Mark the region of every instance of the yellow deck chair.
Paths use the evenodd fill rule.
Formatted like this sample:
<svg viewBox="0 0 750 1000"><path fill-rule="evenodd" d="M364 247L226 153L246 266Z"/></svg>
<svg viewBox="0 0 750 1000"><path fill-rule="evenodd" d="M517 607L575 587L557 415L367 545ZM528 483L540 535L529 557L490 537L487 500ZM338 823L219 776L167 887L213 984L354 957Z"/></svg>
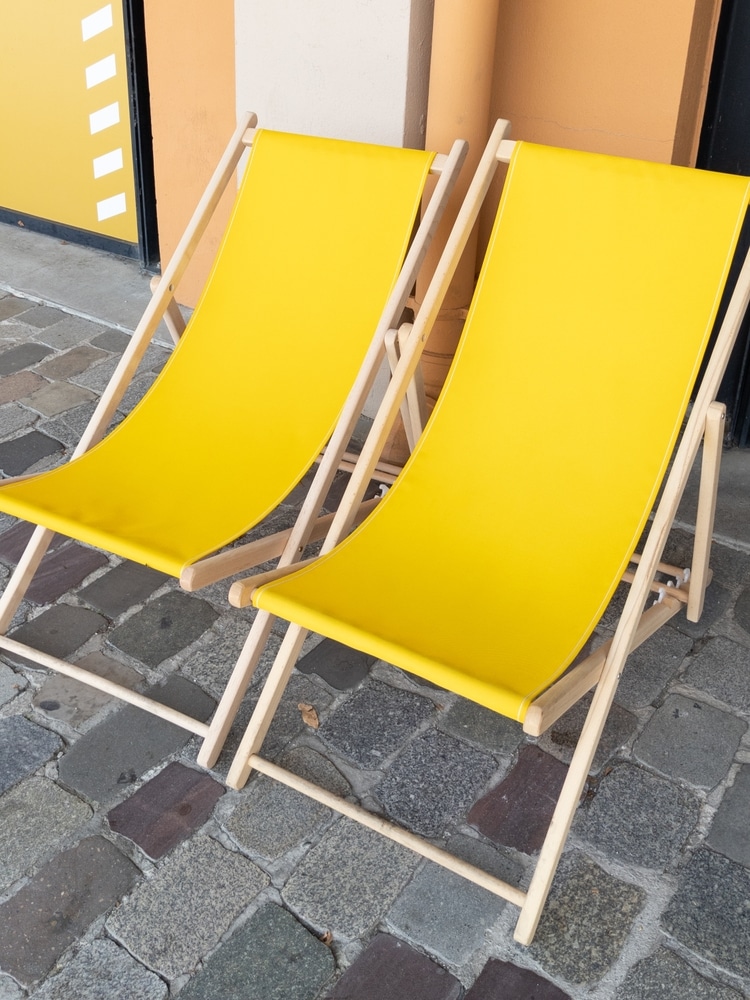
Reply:
<svg viewBox="0 0 750 1000"><path fill-rule="evenodd" d="M240 124L99 405L72 461L47 473L0 483L0 509L39 525L0 602L0 632L5 632L55 531L175 576L190 591L282 554L282 563L293 561L316 530L314 522L377 372L388 329L397 326L419 265L466 150L459 141L448 155L253 129L255 116L247 116ZM202 297L183 333L173 291L211 214L248 145L250 153L233 212ZM93 685L210 739L205 758L215 757L230 722L222 702L211 727L3 635L0 647ZM179 341L165 368L143 400L119 426L104 436L127 384L163 315ZM262 521L299 482L331 439L315 478L311 502L290 543L286 534L212 555ZM411 241L429 173L440 174L416 237Z"/></svg>
<svg viewBox="0 0 750 1000"><path fill-rule="evenodd" d="M229 600L238 605L249 603L292 622L230 771L229 784L240 788L251 768L272 775L521 906L515 937L525 944L532 940L627 654L687 603L689 618L701 613L722 434L720 406L712 402L747 302L750 272L746 263L709 362L635 571L628 568L668 468L712 328L750 195L748 179L504 140L500 124L482 161L397 373L321 556L302 567L234 583ZM528 892L479 871L393 824L328 794L260 757L260 746L307 629L368 652L522 723L529 734L538 735L595 684L596 693ZM339 544L378 447L419 351L497 162L510 156L510 165L489 246L454 363L430 421L398 480L375 512ZM705 431L704 466L708 473L700 507L692 583L680 569L660 564L668 529ZM566 673L596 625L622 578L633 581L614 640ZM672 586L654 583L663 574L678 576Z"/></svg>

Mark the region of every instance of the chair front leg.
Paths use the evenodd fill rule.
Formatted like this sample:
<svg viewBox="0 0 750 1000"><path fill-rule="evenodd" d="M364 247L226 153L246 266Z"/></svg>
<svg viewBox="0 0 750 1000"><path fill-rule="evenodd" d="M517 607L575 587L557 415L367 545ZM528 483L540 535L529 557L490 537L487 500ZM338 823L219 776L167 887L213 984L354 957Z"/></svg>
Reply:
<svg viewBox="0 0 750 1000"><path fill-rule="evenodd" d="M24 597L30 583L54 536L55 532L37 525L15 569L10 578L0 601L0 633L4 633L10 625L14 615Z"/></svg>

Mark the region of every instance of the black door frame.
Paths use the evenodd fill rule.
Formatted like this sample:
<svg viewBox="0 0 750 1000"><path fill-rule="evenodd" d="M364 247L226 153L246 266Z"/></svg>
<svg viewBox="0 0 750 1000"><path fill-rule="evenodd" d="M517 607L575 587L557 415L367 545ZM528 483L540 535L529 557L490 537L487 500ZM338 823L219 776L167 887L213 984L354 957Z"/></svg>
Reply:
<svg viewBox="0 0 750 1000"><path fill-rule="evenodd" d="M719 20L697 160L697 166L706 169L738 174L750 175L750 5L747 0L723 0ZM743 323L718 396L728 406L727 441L743 447L747 447L750 440L750 315ZM746 220L738 248L738 258L750 249L750 223ZM730 277L730 287L736 274Z"/></svg>

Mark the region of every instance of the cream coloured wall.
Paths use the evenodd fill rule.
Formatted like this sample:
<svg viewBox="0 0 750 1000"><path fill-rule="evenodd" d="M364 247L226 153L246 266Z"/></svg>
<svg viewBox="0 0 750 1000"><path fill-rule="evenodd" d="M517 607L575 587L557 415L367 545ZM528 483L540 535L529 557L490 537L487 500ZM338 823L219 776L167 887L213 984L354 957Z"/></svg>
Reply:
<svg viewBox="0 0 750 1000"><path fill-rule="evenodd" d="M395 145L423 146L429 65L432 0L249 0L235 0L237 109L257 111L261 124L279 129Z"/></svg>

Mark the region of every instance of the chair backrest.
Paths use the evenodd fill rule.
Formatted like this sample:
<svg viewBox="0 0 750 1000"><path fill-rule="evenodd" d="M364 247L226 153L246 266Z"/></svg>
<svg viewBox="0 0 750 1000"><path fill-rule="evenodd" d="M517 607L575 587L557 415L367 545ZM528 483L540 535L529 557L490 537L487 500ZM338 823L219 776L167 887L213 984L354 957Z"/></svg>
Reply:
<svg viewBox="0 0 750 1000"><path fill-rule="evenodd" d="M90 488L107 480L114 468L136 462L140 473L109 505L105 520L123 525L117 552L178 576L184 565L236 538L276 507L299 480L326 443L369 345L409 245L434 153L260 130L256 133L233 212L204 292L173 355L139 407L101 443L80 459L75 478L57 477L55 489L75 492L69 508L84 508L85 541L111 548L110 537L99 533L96 511L85 509ZM147 524L131 513L160 507L172 509L172 531L155 555ZM13 489L23 499L24 484Z"/></svg>
<svg viewBox="0 0 750 1000"><path fill-rule="evenodd" d="M519 143L514 153L479 281L455 361L429 424L402 475L373 516L327 557L332 575L315 563L309 572L321 597L316 613L289 616L329 635L326 616L342 624L335 635L520 721L530 701L571 663L602 615L642 533L673 450L708 340L748 200L748 179ZM305 586L305 572L260 590L257 605L285 614L281 604ZM392 560L392 574L373 580L373 566ZM357 605L369 608L367 626ZM365 568L354 587L358 565Z"/></svg>

